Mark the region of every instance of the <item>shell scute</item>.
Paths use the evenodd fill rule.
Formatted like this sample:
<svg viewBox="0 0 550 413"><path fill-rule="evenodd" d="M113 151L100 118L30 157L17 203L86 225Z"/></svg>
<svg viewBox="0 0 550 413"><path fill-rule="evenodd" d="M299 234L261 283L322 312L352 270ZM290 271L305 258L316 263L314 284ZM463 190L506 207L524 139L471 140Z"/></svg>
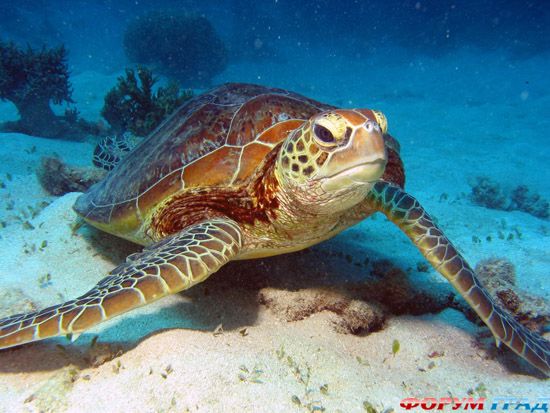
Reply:
<svg viewBox="0 0 550 413"><path fill-rule="evenodd" d="M241 149L224 146L214 151L207 156L201 158L186 167L183 171L182 175L186 188L215 185L228 185L238 165Z"/></svg>
<svg viewBox="0 0 550 413"><path fill-rule="evenodd" d="M272 126L281 122L291 119L296 119L307 120L314 112L311 111L311 106L304 104L304 101L290 94L280 95L266 93L251 99L242 105L238 110L232 122L230 130L227 139L227 144L244 146L261 133Z"/></svg>
<svg viewBox="0 0 550 413"><path fill-rule="evenodd" d="M319 112L333 107L284 90L249 84L225 84L190 100L182 106L135 148L106 177L78 199L74 207L76 212L101 229L131 239L135 231L144 224L156 206L178 193L191 189L244 185L270 150L306 119Z"/></svg>

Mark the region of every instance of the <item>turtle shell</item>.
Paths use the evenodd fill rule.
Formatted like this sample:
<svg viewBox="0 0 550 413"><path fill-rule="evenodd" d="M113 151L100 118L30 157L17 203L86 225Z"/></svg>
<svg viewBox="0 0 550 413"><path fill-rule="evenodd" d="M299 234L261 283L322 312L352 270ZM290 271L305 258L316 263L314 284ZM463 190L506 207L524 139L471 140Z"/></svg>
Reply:
<svg viewBox="0 0 550 413"><path fill-rule="evenodd" d="M333 107L288 91L256 85L229 83L211 90L188 101L122 160L104 179L78 198L74 210L92 224L112 233L132 239L132 234L145 223L157 205L177 194L195 188L210 188L246 185L267 154L293 130L315 114Z"/></svg>

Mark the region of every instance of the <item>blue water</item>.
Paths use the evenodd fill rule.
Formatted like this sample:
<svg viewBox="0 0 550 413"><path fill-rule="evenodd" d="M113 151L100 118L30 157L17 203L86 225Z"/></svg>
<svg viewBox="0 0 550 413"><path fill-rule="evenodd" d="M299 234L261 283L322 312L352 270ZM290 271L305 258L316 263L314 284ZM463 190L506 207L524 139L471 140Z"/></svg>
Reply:
<svg viewBox="0 0 550 413"><path fill-rule="evenodd" d="M436 217L448 236L474 265L480 260L496 256L509 258L516 266L518 287L548 300L550 296L549 268L550 228L548 216L537 216L525 210L504 211L477 204L471 198L471 185L478 176L485 176L498 183L506 194L523 184L542 201L550 198L550 75L550 1L447 0L305 1L289 0L175 1L105 0L12 1L0 0L0 41L36 48L65 45L74 104L83 118L91 122L106 124L100 113L104 97L126 69L145 62L164 83L172 79L197 94L226 82L254 83L287 89L339 107L368 107L382 110L388 118L391 134L399 140L407 177L406 189L417 196ZM174 56L205 55L204 63L189 62L190 69L184 74L157 62L133 61L124 43L128 27L154 11L180 17L183 13L206 18L222 46L200 40L193 44L178 44L166 40ZM407 272L414 282L422 283L427 274L414 268L422 259L398 230L379 218L351 229L327 244L327 249L350 253L361 262L363 250L373 259L388 259ZM195 313L198 321L177 322L181 312L162 309L167 315L134 325L134 320L124 320L122 330L128 330L127 340L137 342L158 329L180 327L212 328ZM11 147L28 152L26 172L16 176L15 182L32 181L24 196L37 187L34 171L41 155L51 155L56 149L46 144L35 154L23 135L4 135L11 139L21 139ZM90 165L91 151L98 138L86 136L83 146L56 142L64 159L71 164ZM6 100L0 102L0 122L18 120L17 107ZM2 172L25 169L1 147ZM436 273L430 270L429 279L421 288L449 293L448 285L435 285ZM471 332L459 312L445 321ZM1 212L0 217L11 229L22 223L12 219L11 210ZM9 187L0 189L3 205L19 195ZM346 282L361 275L350 263L344 264ZM39 192L34 201L54 201L58 198ZM113 327L103 336L105 340L119 338ZM498 389L513 388L514 375ZM521 232L522 239L500 239ZM51 104L57 114L63 112L64 106ZM440 397L455 389L438 389ZM212 75L204 76L213 66L220 66ZM490 380L490 376L474 377L479 381ZM314 250L322 256L324 246ZM153 46L150 54L161 53Z"/></svg>
<svg viewBox="0 0 550 413"><path fill-rule="evenodd" d="M253 2L242 0L220 2L214 1L44 1L22 0L15 4L7 1L0 2L1 34L6 38L37 46L63 43L70 49L70 60L77 71L93 68L105 70L117 70L126 63L121 45L121 38L128 23L136 17L153 10L166 10L191 12L203 15L211 21L226 43L240 55L242 48L252 47L255 40L260 39L263 46L245 52L248 56L261 55L268 59L278 55L290 59L315 47L325 46L331 49L331 54L353 58L373 58L388 47L399 45L416 55L440 56L461 48L479 48L481 52L495 49L516 58L533 56L547 51L550 46L550 18L546 1L500 1L496 0L436 1L311 1L294 2L290 0L264 1ZM306 50L294 47L299 41Z"/></svg>

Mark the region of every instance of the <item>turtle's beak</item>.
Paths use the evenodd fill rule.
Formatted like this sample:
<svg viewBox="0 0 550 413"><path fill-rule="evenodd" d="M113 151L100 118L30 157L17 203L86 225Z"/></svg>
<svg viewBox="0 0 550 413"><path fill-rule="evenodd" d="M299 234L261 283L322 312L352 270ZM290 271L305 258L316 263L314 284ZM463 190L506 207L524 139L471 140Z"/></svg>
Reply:
<svg viewBox="0 0 550 413"><path fill-rule="evenodd" d="M325 165L322 172L320 171L323 176L318 176L325 181L321 184L325 190L330 191L347 187L356 184L365 184L376 181L383 175L387 160L387 156L382 132L377 123L369 120L363 125L355 130L352 135L348 144L340 149L332 153Z"/></svg>

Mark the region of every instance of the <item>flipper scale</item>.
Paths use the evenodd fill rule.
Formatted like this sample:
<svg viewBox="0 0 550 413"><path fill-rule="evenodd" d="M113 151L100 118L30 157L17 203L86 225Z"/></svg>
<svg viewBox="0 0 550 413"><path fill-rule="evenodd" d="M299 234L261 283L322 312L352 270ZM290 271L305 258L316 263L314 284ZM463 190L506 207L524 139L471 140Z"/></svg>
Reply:
<svg viewBox="0 0 550 413"><path fill-rule="evenodd" d="M61 335L77 335L101 322L166 296L186 289L204 280L232 258L240 249L242 245L241 232L237 224L232 221L220 218L195 225L146 248L140 253L132 254L131 259L114 269L93 288L76 299L32 313L13 315L0 320L0 349ZM208 247L200 248L200 254L193 250L199 247L204 243L208 243Z"/></svg>
<svg viewBox="0 0 550 413"><path fill-rule="evenodd" d="M369 195L368 203L384 214L404 231L430 263L447 279L469 304L489 328L495 337L497 344L501 342L548 376L550 372L550 343L542 337L519 323L507 312L494 301L482 285L473 270L414 197L408 194L395 185L382 181L375 184Z"/></svg>

